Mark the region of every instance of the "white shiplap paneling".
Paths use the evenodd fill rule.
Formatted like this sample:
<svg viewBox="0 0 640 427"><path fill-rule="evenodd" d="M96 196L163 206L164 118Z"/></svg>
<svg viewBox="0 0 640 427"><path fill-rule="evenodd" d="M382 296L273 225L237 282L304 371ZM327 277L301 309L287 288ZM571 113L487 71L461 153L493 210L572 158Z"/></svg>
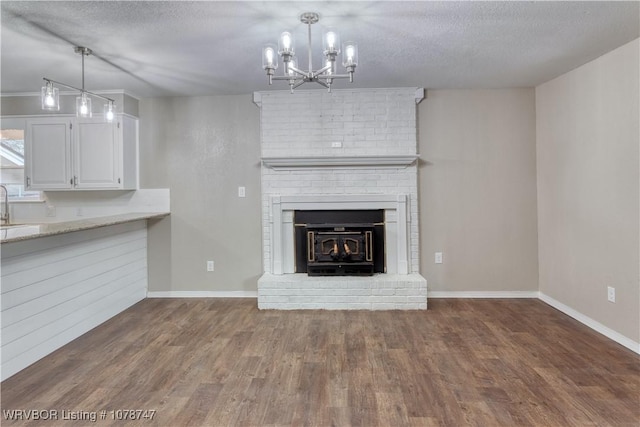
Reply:
<svg viewBox="0 0 640 427"><path fill-rule="evenodd" d="M2 287L0 304L2 308L2 381L141 300L145 298L147 290L147 233L145 220L112 226L2 245Z"/></svg>

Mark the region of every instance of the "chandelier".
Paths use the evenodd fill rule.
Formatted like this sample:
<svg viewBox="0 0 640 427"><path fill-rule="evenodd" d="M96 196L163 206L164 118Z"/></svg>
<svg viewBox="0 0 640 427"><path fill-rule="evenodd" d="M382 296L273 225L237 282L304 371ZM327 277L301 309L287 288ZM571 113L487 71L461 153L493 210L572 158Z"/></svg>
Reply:
<svg viewBox="0 0 640 427"><path fill-rule="evenodd" d="M92 54L92 50L85 47L78 46L74 48L74 52L81 55L82 61L82 87L79 88L44 77L42 78L46 83L41 92L41 101L43 110L56 111L60 110L59 95L59 89L53 85L63 86L80 92L80 96L76 97L76 116L86 118L92 117L92 97L98 98L108 102L104 106L104 119L109 122L113 121L116 113L115 104L115 100L85 90L84 75L84 57Z"/></svg>
<svg viewBox="0 0 640 427"><path fill-rule="evenodd" d="M300 17L300 21L308 26L308 70L304 71L298 68L298 64L295 55L294 39L291 33L286 31L281 34L277 48L273 45L266 45L263 49L263 67L266 71L270 86L274 80L288 81L291 92L302 84L312 82L317 83L331 91L331 86L334 80L348 78L349 82L353 82L353 75L358 62L358 54L357 45L353 42L344 42L341 47L338 33L332 30L328 30L324 33L323 42L323 51L325 62L323 67L315 71L313 70L311 44L311 25L319 22L319 14L314 12L305 12ZM342 51L342 65L346 68L347 74L337 74L336 58ZM278 55L282 57L284 76L274 76L275 71L278 67Z"/></svg>

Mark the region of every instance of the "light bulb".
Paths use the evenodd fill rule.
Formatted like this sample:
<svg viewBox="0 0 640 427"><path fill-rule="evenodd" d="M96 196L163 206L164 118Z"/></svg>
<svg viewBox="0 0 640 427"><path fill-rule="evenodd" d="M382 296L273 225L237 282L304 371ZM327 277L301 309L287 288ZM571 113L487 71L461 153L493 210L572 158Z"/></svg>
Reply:
<svg viewBox="0 0 640 427"><path fill-rule="evenodd" d="M290 32L283 32L280 37L278 47L278 53L282 55L294 55L294 38Z"/></svg>
<svg viewBox="0 0 640 427"><path fill-rule="evenodd" d="M346 42L343 46L343 67L356 67L358 63L358 51L357 44L350 42Z"/></svg>
<svg viewBox="0 0 640 427"><path fill-rule="evenodd" d="M331 55L337 55L340 51L340 38L338 32L333 30L329 29L323 34L323 47L324 55L328 56Z"/></svg>
<svg viewBox="0 0 640 427"><path fill-rule="evenodd" d="M274 64L273 63L273 50L271 49L267 49L265 53L266 55L267 63L270 65Z"/></svg>
<svg viewBox="0 0 640 427"><path fill-rule="evenodd" d="M283 47L286 49L290 49L291 45L291 38L289 34L288 33L284 33L283 36Z"/></svg>
<svg viewBox="0 0 640 427"><path fill-rule="evenodd" d="M354 53L354 48L352 45L348 45L350 46L347 46L346 53L348 61L352 62L353 61Z"/></svg>
<svg viewBox="0 0 640 427"><path fill-rule="evenodd" d="M86 93L82 93L82 95L76 98L76 113L77 117L88 117L88 118L92 117L92 107L91 98L87 97Z"/></svg>
<svg viewBox="0 0 640 427"><path fill-rule="evenodd" d="M262 61L263 69L268 70L277 69L278 65L277 57L275 47L269 45L263 46L263 52Z"/></svg>
<svg viewBox="0 0 640 427"><path fill-rule="evenodd" d="M328 32L326 36L327 42L327 46L332 49L336 48L335 47L336 36L334 32Z"/></svg>
<svg viewBox="0 0 640 427"><path fill-rule="evenodd" d="M114 107L113 102L109 102L109 103L104 105L104 117L107 122L111 122L114 120L115 116Z"/></svg>
<svg viewBox="0 0 640 427"><path fill-rule="evenodd" d="M47 82L46 86L42 87L41 94L41 106L43 110L53 111L57 111L60 107L59 102L59 89L53 86L52 82Z"/></svg>

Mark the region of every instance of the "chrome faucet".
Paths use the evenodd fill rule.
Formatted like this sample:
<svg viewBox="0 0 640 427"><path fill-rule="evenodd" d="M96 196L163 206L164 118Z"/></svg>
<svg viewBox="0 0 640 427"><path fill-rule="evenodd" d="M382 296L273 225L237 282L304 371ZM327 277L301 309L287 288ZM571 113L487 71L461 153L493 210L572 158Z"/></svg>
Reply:
<svg viewBox="0 0 640 427"><path fill-rule="evenodd" d="M4 225L10 225L10 217L8 199L8 191L5 185L1 184L0 183L0 187L5 190L4 191L5 195L3 205L4 203L4 211L0 216L0 221L2 221Z"/></svg>

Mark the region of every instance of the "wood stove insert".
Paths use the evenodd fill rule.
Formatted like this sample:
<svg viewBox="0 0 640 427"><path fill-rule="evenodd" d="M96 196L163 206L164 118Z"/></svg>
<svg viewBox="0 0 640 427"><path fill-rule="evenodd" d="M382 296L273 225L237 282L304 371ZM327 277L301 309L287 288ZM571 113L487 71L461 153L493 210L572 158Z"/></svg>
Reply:
<svg viewBox="0 0 640 427"><path fill-rule="evenodd" d="M311 276L360 275L371 275L377 272L384 272L384 210L358 210L356 211L295 211L296 241L296 272L306 272Z"/></svg>

